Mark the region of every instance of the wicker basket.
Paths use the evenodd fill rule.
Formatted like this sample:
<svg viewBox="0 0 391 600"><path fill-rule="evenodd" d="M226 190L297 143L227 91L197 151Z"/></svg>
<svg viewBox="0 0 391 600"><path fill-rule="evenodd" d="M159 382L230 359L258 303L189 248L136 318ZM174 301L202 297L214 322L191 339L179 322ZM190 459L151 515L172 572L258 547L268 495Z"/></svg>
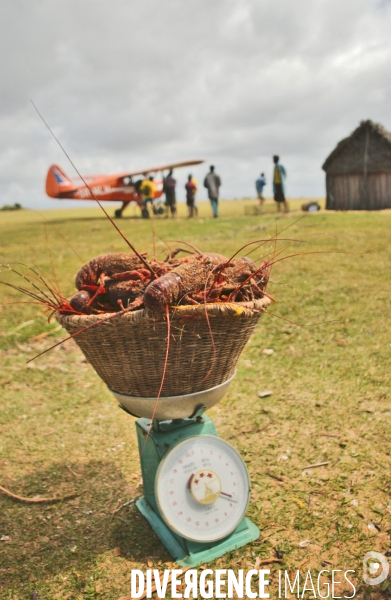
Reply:
<svg viewBox="0 0 391 600"><path fill-rule="evenodd" d="M246 303L225 303L177 307L172 310L170 319L171 331L167 369L161 393L162 397L193 393L211 388L224 382L234 373L236 365L243 348L270 301L266 298ZM87 359L110 389L121 394L140 397L152 397L157 395L160 388L167 347L167 321L146 309L121 314L90 328L74 338ZM73 334L101 320L101 315L70 316L56 313L57 320L69 333Z"/></svg>

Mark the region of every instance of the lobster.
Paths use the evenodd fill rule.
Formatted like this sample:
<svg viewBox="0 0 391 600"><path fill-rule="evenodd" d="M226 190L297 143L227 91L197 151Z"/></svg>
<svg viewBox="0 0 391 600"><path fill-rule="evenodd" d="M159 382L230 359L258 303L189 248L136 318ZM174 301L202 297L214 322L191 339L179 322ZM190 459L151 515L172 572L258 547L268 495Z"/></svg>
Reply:
<svg viewBox="0 0 391 600"><path fill-rule="evenodd" d="M184 260L181 265L173 269L168 273L150 283L146 288L144 294L144 303L146 307L153 311L158 311L163 312L166 306L170 306L178 304L181 299L186 297L193 292L200 292L203 288L209 276L215 268L223 264L227 263L228 259L220 254L210 253L194 255Z"/></svg>
<svg viewBox="0 0 391 600"><path fill-rule="evenodd" d="M143 267L143 264L138 256L130 253L112 253L99 256L90 260L81 267L76 276L75 281L75 285L78 290L83 290L90 289L96 291L102 275L104 277L124 279L128 273ZM145 253L140 256L146 258L147 254Z"/></svg>
<svg viewBox="0 0 391 600"><path fill-rule="evenodd" d="M144 268L144 264L137 255L129 253L113 253L95 257L83 265L76 275L75 284L78 291L69 299L69 303L72 308L83 313L100 312L110 312L124 305L128 305L135 301L140 291L140 287L150 280L151 272ZM142 255L145 261L146 255Z"/></svg>

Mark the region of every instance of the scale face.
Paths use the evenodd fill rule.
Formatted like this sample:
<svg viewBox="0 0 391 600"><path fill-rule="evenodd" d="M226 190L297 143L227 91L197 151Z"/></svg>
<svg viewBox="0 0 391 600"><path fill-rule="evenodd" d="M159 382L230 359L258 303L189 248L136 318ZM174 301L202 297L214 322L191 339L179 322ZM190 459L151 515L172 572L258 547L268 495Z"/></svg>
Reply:
<svg viewBox="0 0 391 600"><path fill-rule="evenodd" d="M199 542L212 542L222 539L234 531L243 518L249 502L250 485L246 467L238 452L229 444L216 436L198 435L183 441L170 450L160 463L155 479L155 496L162 517L171 530L188 540Z"/></svg>

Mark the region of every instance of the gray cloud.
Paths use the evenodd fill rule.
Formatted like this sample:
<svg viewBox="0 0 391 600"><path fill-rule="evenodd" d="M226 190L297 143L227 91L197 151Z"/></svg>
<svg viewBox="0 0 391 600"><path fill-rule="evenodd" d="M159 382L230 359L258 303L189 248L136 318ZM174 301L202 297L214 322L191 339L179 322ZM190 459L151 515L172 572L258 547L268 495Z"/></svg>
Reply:
<svg viewBox="0 0 391 600"><path fill-rule="evenodd" d="M45 198L43 189L47 166L56 161L72 176L72 169L34 111L29 99L33 99L82 172L91 173L121 171L173 160L202 157L216 165L224 183L223 197L239 197L253 194L253 182L260 170L271 173L271 155L279 152L288 171L288 195L324 195L324 180L321 163L339 140L356 127L361 119L371 118L391 129L389 110L391 91L389 30L391 18L390 2L371 0L285 0L278 3L267 0L165 0L69 0L25 2L21 0L4 0L0 8L1 96L0 129L0 203L19 201L31 207L57 206L56 202ZM204 165L194 170L199 179L205 171ZM177 172L182 186L187 174Z"/></svg>

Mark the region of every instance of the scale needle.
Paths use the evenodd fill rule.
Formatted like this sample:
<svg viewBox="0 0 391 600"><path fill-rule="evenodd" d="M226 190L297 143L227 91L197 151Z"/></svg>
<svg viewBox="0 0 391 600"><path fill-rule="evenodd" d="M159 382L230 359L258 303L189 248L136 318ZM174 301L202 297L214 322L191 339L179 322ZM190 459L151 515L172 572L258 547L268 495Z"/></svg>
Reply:
<svg viewBox="0 0 391 600"><path fill-rule="evenodd" d="M234 502L238 502L238 499L233 497L233 496L227 493L221 492L220 491L220 495L224 498L230 501Z"/></svg>

